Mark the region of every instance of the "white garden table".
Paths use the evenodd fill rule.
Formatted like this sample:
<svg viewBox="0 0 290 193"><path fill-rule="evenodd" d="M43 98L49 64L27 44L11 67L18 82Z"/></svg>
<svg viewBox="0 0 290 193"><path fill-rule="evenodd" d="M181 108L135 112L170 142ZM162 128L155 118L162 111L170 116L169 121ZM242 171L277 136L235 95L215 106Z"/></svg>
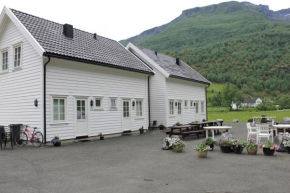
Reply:
<svg viewBox="0 0 290 193"><path fill-rule="evenodd" d="M279 128L283 128L284 129L284 133L286 133L286 129L290 128L290 124L280 124L278 125L273 125L273 126L275 129L275 134L278 135L277 129Z"/></svg>
<svg viewBox="0 0 290 193"><path fill-rule="evenodd" d="M208 138L208 131L211 130L212 134L212 138L214 141L214 132L215 130L220 131L224 131L232 129L232 127L230 126L209 126L207 127L203 127L206 131L206 138Z"/></svg>

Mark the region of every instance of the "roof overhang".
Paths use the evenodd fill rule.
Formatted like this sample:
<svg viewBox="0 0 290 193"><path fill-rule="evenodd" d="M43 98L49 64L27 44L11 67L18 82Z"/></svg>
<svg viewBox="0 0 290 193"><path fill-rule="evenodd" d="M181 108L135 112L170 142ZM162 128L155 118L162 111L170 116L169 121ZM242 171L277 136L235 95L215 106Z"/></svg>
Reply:
<svg viewBox="0 0 290 193"><path fill-rule="evenodd" d="M209 82L200 81L193 79L183 77L174 75L171 74L169 77L180 79L186 80L189 81L198 83L207 85L211 85L211 83Z"/></svg>
<svg viewBox="0 0 290 193"><path fill-rule="evenodd" d="M9 17L9 18L15 25L34 48L39 55L39 56L43 56L43 54L45 51L42 47L37 41L25 27L20 21L13 13L10 9L5 6L4 7L0 16L0 33L2 32L3 26L5 22L6 18L5 16Z"/></svg>
<svg viewBox="0 0 290 193"><path fill-rule="evenodd" d="M55 58L68 60L90 64L102 66L112 68L123 70L135 72L144 74L153 75L155 74L152 71L148 72L149 71L144 71L136 69L130 68L125 67L111 64L105 63L94 61L74 57L62 55L54 53L45 52L43 55Z"/></svg>

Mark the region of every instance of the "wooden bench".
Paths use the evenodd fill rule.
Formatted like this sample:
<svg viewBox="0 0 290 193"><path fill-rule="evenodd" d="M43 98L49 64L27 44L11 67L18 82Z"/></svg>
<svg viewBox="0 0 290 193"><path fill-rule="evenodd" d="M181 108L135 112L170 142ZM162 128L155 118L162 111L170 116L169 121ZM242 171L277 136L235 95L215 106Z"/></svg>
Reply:
<svg viewBox="0 0 290 193"><path fill-rule="evenodd" d="M199 126L187 125L182 125L180 126L175 126L169 127L169 129L165 130L165 133L170 135L168 136L177 135L181 135L184 140L186 136L195 135L199 138L200 133L201 134L204 134L205 137L205 130L200 128Z"/></svg>

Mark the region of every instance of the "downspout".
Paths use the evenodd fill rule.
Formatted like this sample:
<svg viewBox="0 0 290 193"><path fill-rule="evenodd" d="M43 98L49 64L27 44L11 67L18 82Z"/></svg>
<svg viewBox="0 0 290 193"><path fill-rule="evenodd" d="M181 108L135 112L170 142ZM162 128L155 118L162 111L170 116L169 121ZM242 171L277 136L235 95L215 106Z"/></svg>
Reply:
<svg viewBox="0 0 290 193"><path fill-rule="evenodd" d="M206 104L206 119L208 122L208 108L207 95L207 88L211 87L209 86L211 85L207 85L205 88Z"/></svg>
<svg viewBox="0 0 290 193"><path fill-rule="evenodd" d="M150 83L149 79L150 81L150 76L148 76L148 118L149 124L148 125L150 128L150 121L151 123L150 118Z"/></svg>
<svg viewBox="0 0 290 193"><path fill-rule="evenodd" d="M44 124L44 144L46 144L47 135L46 134L46 67L49 62L50 62L51 58L52 57L48 56L48 60L44 65L44 72L43 70L44 75L43 78L44 76L43 92L43 97L44 95L43 101L44 99L43 103L43 107L44 111L43 115L44 117L43 116Z"/></svg>

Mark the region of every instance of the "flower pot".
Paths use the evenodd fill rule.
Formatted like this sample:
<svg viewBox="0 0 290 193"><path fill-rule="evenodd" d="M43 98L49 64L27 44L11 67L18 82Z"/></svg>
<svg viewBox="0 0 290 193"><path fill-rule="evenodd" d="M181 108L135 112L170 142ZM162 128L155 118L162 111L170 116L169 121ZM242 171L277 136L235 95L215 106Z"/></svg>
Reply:
<svg viewBox="0 0 290 193"><path fill-rule="evenodd" d="M100 140L104 140L104 137L102 136L101 135Z"/></svg>
<svg viewBox="0 0 290 193"><path fill-rule="evenodd" d="M61 141L57 140L58 141L53 141L52 144L56 147L62 146L61 145Z"/></svg>
<svg viewBox="0 0 290 193"><path fill-rule="evenodd" d="M173 149L174 152L181 153L183 151L183 147L177 147Z"/></svg>
<svg viewBox="0 0 290 193"><path fill-rule="evenodd" d="M144 129L141 129L139 130L141 135L142 134L144 133Z"/></svg>
<svg viewBox="0 0 290 193"><path fill-rule="evenodd" d="M229 146L220 146L222 152L225 153L230 153L231 151L231 147Z"/></svg>
<svg viewBox="0 0 290 193"><path fill-rule="evenodd" d="M247 148L247 151L249 155L256 155L257 153L257 148L251 149Z"/></svg>
<svg viewBox="0 0 290 193"><path fill-rule="evenodd" d="M263 152L265 156L273 156L275 151L274 149L267 148L263 148Z"/></svg>
<svg viewBox="0 0 290 193"><path fill-rule="evenodd" d="M198 151L197 154L198 152L198 157L201 158L207 158L207 151Z"/></svg>
<svg viewBox="0 0 290 193"><path fill-rule="evenodd" d="M214 144L210 144L212 145L209 145L211 149L210 151L213 151L214 147Z"/></svg>
<svg viewBox="0 0 290 193"><path fill-rule="evenodd" d="M241 146L237 146L239 147L234 147L234 153L238 154L242 154L243 150L243 147Z"/></svg>
<svg viewBox="0 0 290 193"><path fill-rule="evenodd" d="M285 147L286 151L290 154L290 147Z"/></svg>

